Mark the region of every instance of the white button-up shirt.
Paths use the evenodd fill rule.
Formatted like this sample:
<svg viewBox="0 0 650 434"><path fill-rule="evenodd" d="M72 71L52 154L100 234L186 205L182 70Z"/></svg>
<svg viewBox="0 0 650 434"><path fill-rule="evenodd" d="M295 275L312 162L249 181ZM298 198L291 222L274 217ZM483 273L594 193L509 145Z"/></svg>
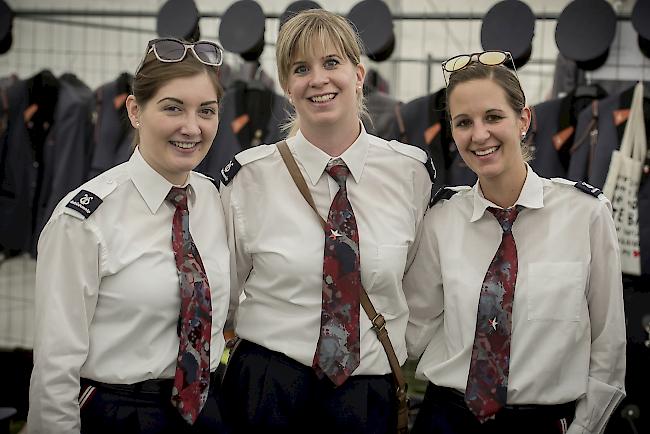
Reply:
<svg viewBox="0 0 650 434"><path fill-rule="evenodd" d="M508 404L557 404L577 400L576 416L569 433L601 433L612 411L624 396L625 352L626 339L618 243L609 202L602 194L597 198L580 191L567 181L541 179L528 167L527 178L516 204L523 206L513 226L512 232L517 246L518 270L512 316L511 356L507 400ZM418 357L423 353L416 374L439 386L465 391L474 339L480 290L488 267L501 241L502 231L497 221L486 207L498 207L483 197L478 181L473 188L461 191L448 200L440 201L427 213L420 245L413 264L404 280L404 289L411 312L407 336L410 356Z"/></svg>
<svg viewBox="0 0 650 434"><path fill-rule="evenodd" d="M232 287L246 293L236 316L236 332L240 337L286 355L307 366L311 367L320 331L324 243L324 233L317 217L295 185L275 145L267 145L242 152L236 158L242 167L232 181L221 189L232 251L236 261ZM418 148L377 138L362 131L360 136L340 157L350 169L347 185L348 196L355 214L360 240L361 281L376 309L385 316L391 341L401 363L406 359L405 334L408 310L402 289L402 279L407 266L411 262L431 188L431 182L425 167L426 155ZM309 142L299 133L286 141L308 185L320 215L326 220L331 203L339 188L337 184L324 170L331 157ZM361 364L352 374L385 374L391 372L387 357L365 313L362 309L360 316Z"/></svg>
<svg viewBox="0 0 650 434"><path fill-rule="evenodd" d="M179 281L171 243L172 219L175 209L165 199L172 185L148 165L136 149L130 160L91 180L67 196L59 203L39 239L36 285L36 332L28 424L30 433L79 433L80 423L78 399L80 377L113 384L129 384L146 380L174 377L179 345L177 330L180 307ZM190 232L201 256L209 282L212 302L212 339L210 353L212 371L217 368L224 346L222 332L229 301L229 258L223 210L217 189L207 177L192 172L188 180ZM65 206L83 188L104 200L88 218Z"/></svg>

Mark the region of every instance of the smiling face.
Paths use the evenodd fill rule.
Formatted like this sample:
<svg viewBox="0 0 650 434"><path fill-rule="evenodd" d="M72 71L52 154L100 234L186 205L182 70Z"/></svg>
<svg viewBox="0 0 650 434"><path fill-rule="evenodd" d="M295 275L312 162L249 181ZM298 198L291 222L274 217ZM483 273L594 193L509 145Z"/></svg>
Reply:
<svg viewBox="0 0 650 434"><path fill-rule="evenodd" d="M365 74L365 70L362 64L354 65L349 58L337 51L333 44L329 42L322 44L315 40L312 46L317 48L310 52L295 54L289 72L286 91L295 108L300 120L301 131L322 131L331 128L358 128L359 116L359 95Z"/></svg>
<svg viewBox="0 0 650 434"><path fill-rule="evenodd" d="M466 81L455 85L448 99L452 128L452 135L463 160L479 178L483 184L498 179L518 179L526 171L522 154L521 145L522 134L526 131L530 122L530 110L526 107L518 114L508 102L505 91L491 79L484 78Z"/></svg>
<svg viewBox="0 0 650 434"><path fill-rule="evenodd" d="M132 94L127 100L127 108L132 122L139 132L139 142L138 147L143 157L151 167L173 184L182 185L191 171L201 162L209 150L215 137L218 125L218 102L217 90L206 72L189 76L176 78L168 81L158 89L151 99L145 105L139 105Z"/></svg>

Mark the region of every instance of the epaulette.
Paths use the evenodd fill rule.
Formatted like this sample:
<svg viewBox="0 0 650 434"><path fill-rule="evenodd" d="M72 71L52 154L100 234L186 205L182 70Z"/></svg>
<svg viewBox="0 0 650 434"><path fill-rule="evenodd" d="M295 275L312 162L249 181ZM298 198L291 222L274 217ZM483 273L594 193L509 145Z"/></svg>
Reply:
<svg viewBox="0 0 650 434"><path fill-rule="evenodd" d="M602 192L601 190L583 181L579 182L572 181L561 178L550 178L553 182L570 186L572 186L581 191L597 198L601 198Z"/></svg>
<svg viewBox="0 0 650 434"><path fill-rule="evenodd" d="M84 185L82 189L78 190L74 196L67 203L63 209L63 212L78 218L85 219L92 215L102 203L104 198L110 194L117 186L117 181L111 178L103 178L102 176L90 181Z"/></svg>
<svg viewBox="0 0 650 434"><path fill-rule="evenodd" d="M388 141L388 145L394 150L404 155L408 156L417 160L423 163L428 173L432 183L436 181L437 173L433 161L422 149L416 146L405 144L395 140L390 140L392 141Z"/></svg>
<svg viewBox="0 0 650 434"><path fill-rule="evenodd" d="M458 190L452 189L448 187L442 187L434 194L432 196L429 202L429 208L433 207L437 203L442 200L447 200L457 193L458 193Z"/></svg>
<svg viewBox="0 0 650 434"><path fill-rule="evenodd" d="M391 140L387 142L390 148L399 153L408 156L417 160L422 163L426 163L428 159L426 152L420 148L416 146L405 144L395 140Z"/></svg>
<svg viewBox="0 0 650 434"><path fill-rule="evenodd" d="M574 186L578 189L597 198L602 194L601 190L586 183L582 181L583 182L576 182Z"/></svg>
<svg viewBox="0 0 650 434"><path fill-rule="evenodd" d="M434 165L432 158L429 157L426 163L425 164L425 169L426 167L428 174L429 172L430 179L432 183L435 183L437 176L437 172Z"/></svg>
<svg viewBox="0 0 650 434"><path fill-rule="evenodd" d="M219 188L219 182L213 178L209 176L199 172L191 172L194 174L211 182L215 187Z"/></svg>
<svg viewBox="0 0 650 434"><path fill-rule="evenodd" d="M243 166L272 154L276 148L274 145L260 145L243 151L239 153L227 164L221 169L220 174L221 181L223 185L228 185L229 183L235 176L241 168Z"/></svg>

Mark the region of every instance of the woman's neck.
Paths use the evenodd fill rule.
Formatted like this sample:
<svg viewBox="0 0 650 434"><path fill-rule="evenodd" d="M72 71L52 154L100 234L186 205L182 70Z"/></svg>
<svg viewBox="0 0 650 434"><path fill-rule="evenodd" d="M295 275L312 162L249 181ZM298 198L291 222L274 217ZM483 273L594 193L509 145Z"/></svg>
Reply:
<svg viewBox="0 0 650 434"><path fill-rule="evenodd" d="M301 126L301 132L306 139L312 144L320 149L324 152L333 157L338 157L350 147L357 139L361 132L360 121L356 118L354 122L347 125L324 126L315 128L313 127L305 127Z"/></svg>
<svg viewBox="0 0 650 434"><path fill-rule="evenodd" d="M527 168L525 164L513 171L506 176L479 179L481 190L485 198L495 204L505 209L514 206L523 188L527 175Z"/></svg>

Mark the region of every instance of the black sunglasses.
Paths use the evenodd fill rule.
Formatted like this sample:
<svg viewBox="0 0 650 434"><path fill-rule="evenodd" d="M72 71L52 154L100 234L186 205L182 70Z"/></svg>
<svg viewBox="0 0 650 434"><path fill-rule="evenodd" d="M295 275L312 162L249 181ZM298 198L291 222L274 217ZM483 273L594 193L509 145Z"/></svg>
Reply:
<svg viewBox="0 0 650 434"><path fill-rule="evenodd" d="M188 50L201 62L206 65L216 67L221 65L223 60L223 50L221 46L215 42L203 40L192 43L186 43L180 40L173 38L160 38L149 41L146 53L136 71L136 75L140 72L146 57L149 53L153 52L158 61L165 63L181 62L187 54Z"/></svg>

